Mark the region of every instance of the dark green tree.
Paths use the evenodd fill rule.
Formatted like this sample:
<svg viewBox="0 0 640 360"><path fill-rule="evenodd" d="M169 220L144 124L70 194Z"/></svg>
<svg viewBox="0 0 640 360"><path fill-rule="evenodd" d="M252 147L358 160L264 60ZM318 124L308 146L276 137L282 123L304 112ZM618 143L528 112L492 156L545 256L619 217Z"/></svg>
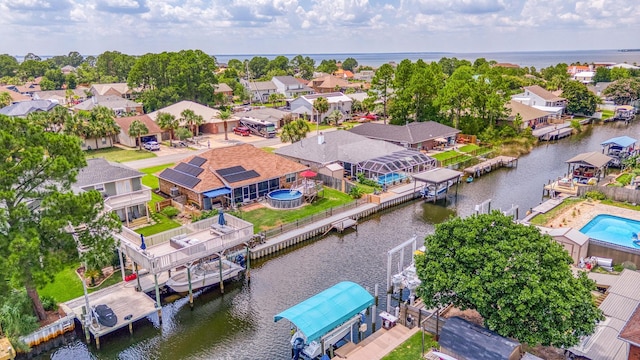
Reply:
<svg viewBox="0 0 640 360"><path fill-rule="evenodd" d="M145 124L139 120L134 120L130 125L128 132L128 135L136 138L139 146L139 150L142 150L142 144L141 137L144 135L148 134L149 131Z"/></svg>
<svg viewBox="0 0 640 360"><path fill-rule="evenodd" d="M284 56L280 55L279 55L269 62L269 63L267 67L267 74L271 71L278 71L281 73L285 75L290 75L291 73L291 69L289 63L290 63L288 58ZM267 76L268 80L269 79L271 78Z"/></svg>
<svg viewBox="0 0 640 360"><path fill-rule="evenodd" d="M15 75L18 68L19 68L19 64L16 58L10 55L6 54L0 54L0 78L5 77L11 77Z"/></svg>
<svg viewBox="0 0 640 360"><path fill-rule="evenodd" d="M610 82L611 78L610 74L611 70L605 67L598 67L595 72L593 79L592 79L594 83L605 82Z"/></svg>
<svg viewBox="0 0 640 360"><path fill-rule="evenodd" d="M427 236L425 240L426 252L415 257L417 272L422 283L416 291L428 307L442 307L452 304L461 309L475 309L483 317L485 326L503 336L515 338L524 343L567 347L577 344L581 337L593 334L597 321L605 319L595 303L591 291L595 289L595 283L582 272L575 277L570 267L572 260L564 248L547 235L542 235L537 228L514 223L511 218L495 210L492 214L476 215L463 219L455 218L437 226L434 234Z"/></svg>
<svg viewBox="0 0 640 360"><path fill-rule="evenodd" d="M612 100L618 105L624 105L629 104L634 101L640 98L640 80L633 78L628 78L619 80L618 80L611 84L604 90L603 94Z"/></svg>
<svg viewBox="0 0 640 360"><path fill-rule="evenodd" d="M393 83L394 70L392 66L388 64L384 64L377 69L371 83L372 88L383 102L384 113L383 114L385 125L387 120L387 105Z"/></svg>
<svg viewBox="0 0 640 360"><path fill-rule="evenodd" d="M260 56L256 56L249 61L248 66L250 74L249 75L251 79L258 79L263 78L266 74L268 70L269 62L268 58Z"/></svg>
<svg viewBox="0 0 640 360"><path fill-rule="evenodd" d="M358 67L358 61L355 59L351 57L347 57L342 63L342 68L345 70L354 71L354 69Z"/></svg>
<svg viewBox="0 0 640 360"><path fill-rule="evenodd" d="M282 131L280 135L282 142L289 142L294 143L299 141L305 138L310 130L309 123L305 120L300 118L287 123L283 126Z"/></svg>
<svg viewBox="0 0 640 360"><path fill-rule="evenodd" d="M601 99L590 91L588 89L585 85L577 81L569 81L563 88L562 96L567 99L567 106L566 111L570 114L577 114L592 115L596 110L597 106L601 101Z"/></svg>
<svg viewBox="0 0 640 360"><path fill-rule="evenodd" d="M106 51L98 56L96 62L96 67L99 78L100 76L100 81L105 82L105 78L109 77L109 80L114 80L117 82L125 82L131 69L136 62L136 58L133 56L121 53L117 51Z"/></svg>
<svg viewBox="0 0 640 360"><path fill-rule="evenodd" d="M336 71L338 70L337 64L335 59L323 59L320 64L317 68L316 70L323 73L332 74Z"/></svg>

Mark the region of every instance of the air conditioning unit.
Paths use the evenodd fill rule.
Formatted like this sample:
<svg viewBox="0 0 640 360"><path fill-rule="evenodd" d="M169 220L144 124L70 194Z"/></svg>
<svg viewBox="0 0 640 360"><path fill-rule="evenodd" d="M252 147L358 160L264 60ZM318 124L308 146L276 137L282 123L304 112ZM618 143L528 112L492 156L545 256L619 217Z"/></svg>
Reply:
<svg viewBox="0 0 640 360"><path fill-rule="evenodd" d="M179 189L177 187L173 187L171 188L170 189L170 197L176 197L180 195Z"/></svg>

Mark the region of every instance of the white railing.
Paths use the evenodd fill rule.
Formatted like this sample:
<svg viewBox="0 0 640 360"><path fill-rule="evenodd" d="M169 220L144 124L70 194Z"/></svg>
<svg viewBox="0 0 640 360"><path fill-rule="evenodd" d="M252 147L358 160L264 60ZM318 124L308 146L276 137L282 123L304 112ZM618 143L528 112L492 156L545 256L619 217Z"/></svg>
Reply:
<svg viewBox="0 0 640 360"><path fill-rule="evenodd" d="M105 206L113 210L148 202L151 200L151 189L144 185L142 190L124 194L109 196L105 201Z"/></svg>

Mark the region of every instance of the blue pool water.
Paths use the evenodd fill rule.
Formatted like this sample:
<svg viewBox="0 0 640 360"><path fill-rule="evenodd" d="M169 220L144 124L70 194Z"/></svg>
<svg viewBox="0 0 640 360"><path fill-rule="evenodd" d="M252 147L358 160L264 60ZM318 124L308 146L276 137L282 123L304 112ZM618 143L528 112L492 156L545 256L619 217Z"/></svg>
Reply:
<svg viewBox="0 0 640 360"><path fill-rule="evenodd" d="M378 177L378 183L382 185L387 183L387 185L391 184L395 181L398 181L403 179L407 177L406 176L398 173L387 173L389 174L382 175Z"/></svg>
<svg viewBox="0 0 640 360"><path fill-rule="evenodd" d="M292 191L284 189L282 190L276 190L269 193L268 196L273 199L282 200L292 200L300 198L302 194L299 190Z"/></svg>
<svg viewBox="0 0 640 360"><path fill-rule="evenodd" d="M598 215L583 227L579 230L584 234L591 238L615 244L632 248L640 248L640 247L633 244L634 234L637 235L640 233L640 221L633 220L611 215Z"/></svg>

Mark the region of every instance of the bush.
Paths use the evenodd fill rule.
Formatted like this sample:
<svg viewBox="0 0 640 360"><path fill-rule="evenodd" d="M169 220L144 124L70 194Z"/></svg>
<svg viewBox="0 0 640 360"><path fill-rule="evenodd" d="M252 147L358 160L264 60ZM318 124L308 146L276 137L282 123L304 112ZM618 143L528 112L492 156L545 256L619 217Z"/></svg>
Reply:
<svg viewBox="0 0 640 360"><path fill-rule="evenodd" d="M212 210L208 210L202 211L200 215L196 215L192 214L191 217L191 221L194 222L195 222L212 217L218 214L218 210L214 209Z"/></svg>
<svg viewBox="0 0 640 360"><path fill-rule="evenodd" d="M162 210L162 214L170 218L173 218L179 214L180 212L177 208L170 206L168 206Z"/></svg>
<svg viewBox="0 0 640 360"><path fill-rule="evenodd" d="M637 267L635 263L631 261L626 261L622 263L621 266L626 269L633 270L633 271L637 270Z"/></svg>
<svg viewBox="0 0 640 360"><path fill-rule="evenodd" d="M355 199L358 199L362 197L364 193L363 189L357 186L355 186L351 188L349 192L349 195Z"/></svg>
<svg viewBox="0 0 640 360"><path fill-rule="evenodd" d="M602 193L598 191L590 191L586 193L585 194L584 196L589 199L598 200L605 200L606 198L606 196Z"/></svg>
<svg viewBox="0 0 640 360"><path fill-rule="evenodd" d="M357 174L358 183L369 186L376 188L381 188L380 184L377 181L365 178L364 174L362 173Z"/></svg>
<svg viewBox="0 0 640 360"><path fill-rule="evenodd" d="M46 311L56 311L58 308L57 302L53 296L46 295L40 297L43 306L45 310Z"/></svg>
<svg viewBox="0 0 640 360"><path fill-rule="evenodd" d="M625 268L621 265L623 264L617 264L613 266L613 270L616 272L620 272Z"/></svg>

